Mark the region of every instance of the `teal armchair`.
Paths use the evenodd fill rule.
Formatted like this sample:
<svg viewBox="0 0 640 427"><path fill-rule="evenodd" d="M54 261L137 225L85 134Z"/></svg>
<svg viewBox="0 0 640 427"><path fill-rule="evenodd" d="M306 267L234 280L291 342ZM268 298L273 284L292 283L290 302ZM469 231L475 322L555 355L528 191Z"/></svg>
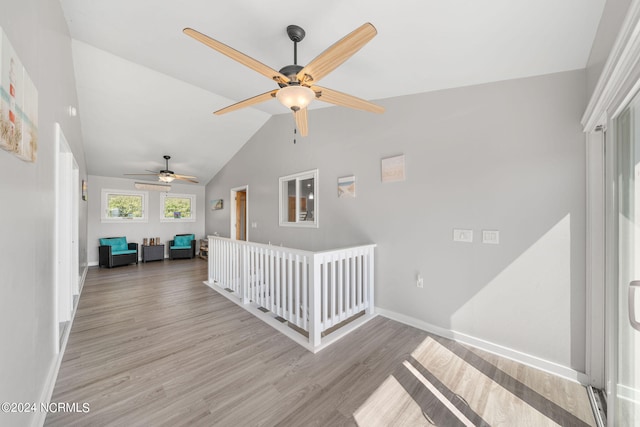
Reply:
<svg viewBox="0 0 640 427"><path fill-rule="evenodd" d="M174 239L169 241L169 254L171 260L179 258L190 258L190 259L195 257L195 250L196 242L194 234L179 234L174 237Z"/></svg>
<svg viewBox="0 0 640 427"><path fill-rule="evenodd" d="M138 264L138 243L128 243L125 237L111 237L109 238L103 238L99 239L100 244L99 249L99 266L110 268L116 266L125 265L133 263Z"/></svg>

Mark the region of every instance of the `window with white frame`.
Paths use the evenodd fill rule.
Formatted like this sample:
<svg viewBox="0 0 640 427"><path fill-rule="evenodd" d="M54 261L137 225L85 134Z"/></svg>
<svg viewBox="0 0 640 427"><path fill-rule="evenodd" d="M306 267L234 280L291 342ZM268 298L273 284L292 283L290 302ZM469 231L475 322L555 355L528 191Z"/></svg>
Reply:
<svg viewBox="0 0 640 427"><path fill-rule="evenodd" d="M160 198L160 222L194 222L196 219L196 196L192 194L179 194L161 193Z"/></svg>
<svg viewBox="0 0 640 427"><path fill-rule="evenodd" d="M318 169L303 172L279 178L279 220L280 226L301 227L311 227L315 228L319 227L318 216L319 199L318 182Z"/></svg>
<svg viewBox="0 0 640 427"><path fill-rule="evenodd" d="M121 190L103 189L101 200L101 222L147 222L148 192Z"/></svg>

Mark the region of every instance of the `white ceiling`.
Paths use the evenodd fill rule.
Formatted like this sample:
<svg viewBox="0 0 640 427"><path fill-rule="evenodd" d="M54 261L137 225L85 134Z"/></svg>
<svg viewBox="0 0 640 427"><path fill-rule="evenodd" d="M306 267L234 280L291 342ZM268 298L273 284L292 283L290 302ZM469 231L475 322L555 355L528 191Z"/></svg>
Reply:
<svg viewBox="0 0 640 427"><path fill-rule="evenodd" d="M209 0L60 0L73 38L73 52L79 101L79 111L89 174L114 177L163 167L163 154L171 154L170 168L179 174L196 175L204 185L273 114L291 114L275 100L221 116L211 115L214 110L278 87L268 79L182 34L183 27L192 27L276 69L293 63L293 44L286 35L286 25L297 24L304 28L307 36L298 46L298 63L304 65L336 41L365 22L372 22L379 34L361 50L322 81L323 86L370 100L583 68L585 67L606 0L408 0L382 1L352 0L298 1L288 5L256 0L215 1ZM329 106L316 101L309 109Z"/></svg>

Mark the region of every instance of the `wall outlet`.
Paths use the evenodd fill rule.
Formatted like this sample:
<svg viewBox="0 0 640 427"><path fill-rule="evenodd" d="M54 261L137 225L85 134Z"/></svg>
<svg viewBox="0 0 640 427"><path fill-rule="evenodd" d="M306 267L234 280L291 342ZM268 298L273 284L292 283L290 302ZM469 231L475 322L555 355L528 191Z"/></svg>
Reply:
<svg viewBox="0 0 640 427"><path fill-rule="evenodd" d="M473 242L473 230L467 229L454 229L453 232L453 241L460 242L465 242L469 243Z"/></svg>
<svg viewBox="0 0 640 427"><path fill-rule="evenodd" d="M251 228L255 228L253 229L257 228L258 224L257 226L257 222L251 222Z"/></svg>
<svg viewBox="0 0 640 427"><path fill-rule="evenodd" d="M499 244L499 231L497 230L483 230L482 233L482 243L491 244Z"/></svg>
<svg viewBox="0 0 640 427"><path fill-rule="evenodd" d="M416 285L418 288L422 288L424 287L424 283L422 275L418 274L417 276Z"/></svg>

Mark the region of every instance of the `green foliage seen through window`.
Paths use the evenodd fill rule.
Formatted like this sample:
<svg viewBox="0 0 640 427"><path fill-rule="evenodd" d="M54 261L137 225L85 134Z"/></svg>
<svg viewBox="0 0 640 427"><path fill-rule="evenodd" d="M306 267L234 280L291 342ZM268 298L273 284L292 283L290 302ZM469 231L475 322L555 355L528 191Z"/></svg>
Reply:
<svg viewBox="0 0 640 427"><path fill-rule="evenodd" d="M108 217L113 218L142 218L142 207L143 197L135 195L117 195L113 194L108 196Z"/></svg>
<svg viewBox="0 0 640 427"><path fill-rule="evenodd" d="M191 198L166 197L164 205L164 217L167 218L181 218L179 219L191 218Z"/></svg>

